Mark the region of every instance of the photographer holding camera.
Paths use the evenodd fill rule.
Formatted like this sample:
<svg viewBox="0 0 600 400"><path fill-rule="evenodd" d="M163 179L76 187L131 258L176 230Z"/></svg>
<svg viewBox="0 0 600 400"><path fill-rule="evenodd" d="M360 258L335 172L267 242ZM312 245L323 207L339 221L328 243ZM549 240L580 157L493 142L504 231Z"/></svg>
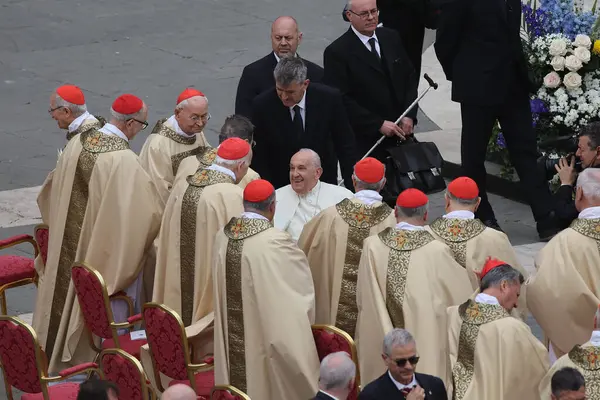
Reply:
<svg viewBox="0 0 600 400"><path fill-rule="evenodd" d="M568 156L559 160L555 167L560 179L561 185L555 194L556 204L555 214L559 219L564 228L568 227L572 221L578 217L578 214L573 197L577 173L586 168L600 168L600 122L591 122L582 129L578 139L577 149L574 155Z"/></svg>

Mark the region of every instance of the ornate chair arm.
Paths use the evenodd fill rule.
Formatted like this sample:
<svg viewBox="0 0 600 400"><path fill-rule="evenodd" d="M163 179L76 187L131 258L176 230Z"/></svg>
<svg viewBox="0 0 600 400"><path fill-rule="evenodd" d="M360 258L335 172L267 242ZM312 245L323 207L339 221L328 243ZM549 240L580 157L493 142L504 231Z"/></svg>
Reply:
<svg viewBox="0 0 600 400"><path fill-rule="evenodd" d="M21 234L15 236L0 240L0 250L15 246L22 243L29 243L33 246L36 258L38 254L38 247L36 242L32 236L27 234Z"/></svg>
<svg viewBox="0 0 600 400"><path fill-rule="evenodd" d="M204 371L208 371L214 369L214 364L212 363L201 363L199 364L188 364L188 368L191 369L195 374L195 372Z"/></svg>
<svg viewBox="0 0 600 400"><path fill-rule="evenodd" d="M112 329L130 329L134 327L136 323L132 323L126 322L118 323L114 322L110 324L110 325Z"/></svg>
<svg viewBox="0 0 600 400"><path fill-rule="evenodd" d="M127 319L127 322L131 324L134 324L142 321L143 318L141 313L132 316Z"/></svg>
<svg viewBox="0 0 600 400"><path fill-rule="evenodd" d="M102 378L103 376L102 372L99 368L97 363L91 362L78 365L63 370L59 372L59 376L55 377L41 377L42 382L47 383L57 382L65 380L73 376L78 375L89 372L94 372L98 373Z"/></svg>
<svg viewBox="0 0 600 400"><path fill-rule="evenodd" d="M109 296L110 300L121 300L126 302L128 307L128 314L132 316L134 309L134 305L132 299L123 291L119 291L119 292L112 294L114 295Z"/></svg>

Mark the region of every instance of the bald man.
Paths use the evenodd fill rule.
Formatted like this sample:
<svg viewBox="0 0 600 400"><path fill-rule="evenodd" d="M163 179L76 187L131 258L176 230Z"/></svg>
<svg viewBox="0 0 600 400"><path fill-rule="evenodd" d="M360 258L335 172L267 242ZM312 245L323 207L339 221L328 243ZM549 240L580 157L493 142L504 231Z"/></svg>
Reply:
<svg viewBox="0 0 600 400"><path fill-rule="evenodd" d="M245 116L249 118L252 116L252 102L257 95L275 86L273 72L278 62L282 57L293 56L298 56L297 49L302 39L302 33L299 29L296 20L290 16L281 16L273 22L271 30L271 36L272 52L260 59L246 66L243 71L238 85L235 108L235 113ZM308 69L307 77L312 82L320 82L323 77L323 69L319 66L309 61L303 59Z"/></svg>
<svg viewBox="0 0 600 400"><path fill-rule="evenodd" d="M181 384L177 384L170 387L162 394L161 399L164 400L196 400L196 395L193 389L186 385Z"/></svg>

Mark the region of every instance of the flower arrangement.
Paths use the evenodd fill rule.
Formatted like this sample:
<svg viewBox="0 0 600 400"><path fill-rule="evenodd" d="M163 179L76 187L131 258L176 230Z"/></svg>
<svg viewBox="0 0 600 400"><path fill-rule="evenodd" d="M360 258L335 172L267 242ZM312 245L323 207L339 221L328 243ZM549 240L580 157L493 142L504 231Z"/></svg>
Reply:
<svg viewBox="0 0 600 400"><path fill-rule="evenodd" d="M552 142L551 138L576 135L580 128L589 122L600 119L600 39L600 26L595 3L590 11L583 11L583 7L572 0L544 0L539 7L532 3L522 4L523 12L522 42L531 80L537 89L531 98L530 105L541 154L556 157L565 155L567 151L554 144L545 145ZM488 160L501 160L504 176L512 176L514 171L510 164L500 126L496 124L488 149Z"/></svg>

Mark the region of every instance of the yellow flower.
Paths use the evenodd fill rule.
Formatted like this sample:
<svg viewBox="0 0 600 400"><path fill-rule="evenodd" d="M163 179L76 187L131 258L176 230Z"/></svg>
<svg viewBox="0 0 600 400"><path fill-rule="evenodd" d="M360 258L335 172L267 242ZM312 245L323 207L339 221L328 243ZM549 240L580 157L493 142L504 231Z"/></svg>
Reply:
<svg viewBox="0 0 600 400"><path fill-rule="evenodd" d="M600 40L596 40L594 43L593 48L593 53L597 55L600 55Z"/></svg>

